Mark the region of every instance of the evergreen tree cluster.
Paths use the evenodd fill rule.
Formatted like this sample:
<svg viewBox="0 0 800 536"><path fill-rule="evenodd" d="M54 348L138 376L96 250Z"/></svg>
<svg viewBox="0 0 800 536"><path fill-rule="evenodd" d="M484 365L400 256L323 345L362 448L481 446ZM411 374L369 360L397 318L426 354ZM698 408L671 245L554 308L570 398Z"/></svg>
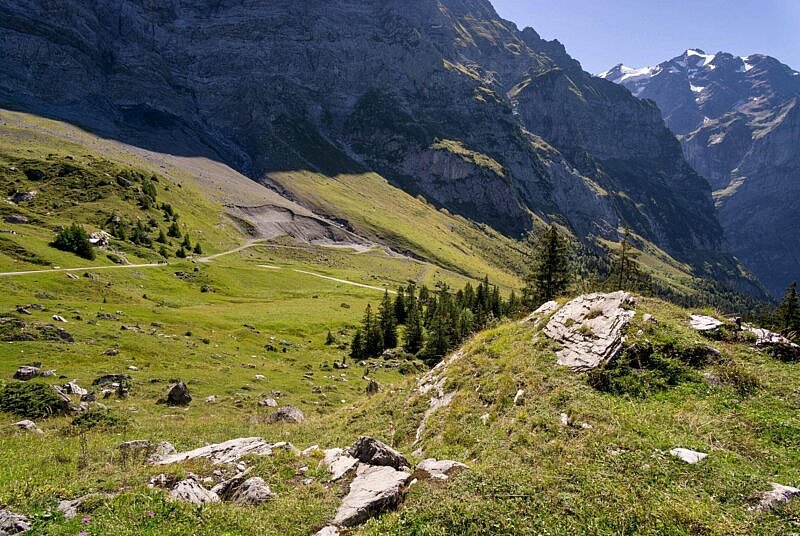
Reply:
<svg viewBox="0 0 800 536"><path fill-rule="evenodd" d="M438 361L467 337L477 331L485 328L499 318L517 316L523 312L522 301L512 292L508 300L503 300L498 289L486 278L475 287L469 283L455 293L444 283L438 283L433 290L423 286L418 289L412 284L406 287L400 287L394 300L386 292L376 312L368 304L360 328L356 331L351 344L351 357L357 360L380 356L384 351L401 346L404 351L422 358L432 364ZM402 326L402 337L398 332L398 326Z"/></svg>
<svg viewBox="0 0 800 536"><path fill-rule="evenodd" d="M85 259L91 260L95 260L95 252L92 245L89 240L88 234L83 227L73 222L70 226L59 231L55 239L50 245L60 250L74 253Z"/></svg>
<svg viewBox="0 0 800 536"><path fill-rule="evenodd" d="M775 320L774 325L783 332L791 337L797 338L800 333L800 298L797 291L797 283L793 282L787 290L782 300L775 313Z"/></svg>

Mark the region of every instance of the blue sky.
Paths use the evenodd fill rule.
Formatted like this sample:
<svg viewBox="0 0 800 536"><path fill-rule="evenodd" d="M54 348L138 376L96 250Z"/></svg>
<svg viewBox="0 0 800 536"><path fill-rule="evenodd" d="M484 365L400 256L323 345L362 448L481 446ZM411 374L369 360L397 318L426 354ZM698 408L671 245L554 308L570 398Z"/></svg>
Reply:
<svg viewBox="0 0 800 536"><path fill-rule="evenodd" d="M800 71L800 0L506 0L490 0L503 18L513 21L521 28L531 26L545 39L556 38L564 44L570 54L581 62L585 70L596 74L621 62L633 67L654 65L678 55L688 48L700 48L710 54L722 50L739 55L763 53L773 56L795 69Z"/></svg>

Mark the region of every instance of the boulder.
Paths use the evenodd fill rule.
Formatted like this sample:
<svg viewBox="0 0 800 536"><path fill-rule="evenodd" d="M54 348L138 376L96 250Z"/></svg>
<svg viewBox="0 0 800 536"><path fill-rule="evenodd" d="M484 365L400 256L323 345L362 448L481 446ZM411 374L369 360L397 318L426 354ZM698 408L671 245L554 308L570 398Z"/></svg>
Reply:
<svg viewBox="0 0 800 536"><path fill-rule="evenodd" d="M411 467L406 458L399 452L380 441L370 437L362 436L348 449L347 454L363 463L375 466L387 466L398 470L402 468Z"/></svg>
<svg viewBox="0 0 800 536"><path fill-rule="evenodd" d="M33 421L29 420L24 420L14 423L14 426L22 430L25 430L33 433L42 434L43 432Z"/></svg>
<svg viewBox="0 0 800 536"><path fill-rule="evenodd" d="M8 215L3 218L6 223L17 224L24 224L29 222L28 218L24 216L20 215Z"/></svg>
<svg viewBox="0 0 800 536"><path fill-rule="evenodd" d="M193 400L189 392L188 388L184 382L180 381L179 382L171 386L166 395L166 404L170 406L186 406Z"/></svg>
<svg viewBox="0 0 800 536"><path fill-rule="evenodd" d="M7 508L0 508L0 536L21 534L30 530L31 528L31 521L25 516L14 512Z"/></svg>
<svg viewBox="0 0 800 536"><path fill-rule="evenodd" d="M337 526L331 525L323 528L318 531L314 536L340 536L340 532Z"/></svg>
<svg viewBox="0 0 800 536"><path fill-rule="evenodd" d="M270 397L264 399L259 402L259 406L266 407L277 407L278 405L277 401L272 398L268 398Z"/></svg>
<svg viewBox="0 0 800 536"><path fill-rule="evenodd" d="M593 369L613 359L620 351L624 342L624 333L635 312L622 307L633 303L631 295L622 291L606 294L598 293L580 296L565 305L555 313L545 327L544 332L546 336L562 344L562 349L557 352L559 365L567 366L576 371L585 371Z"/></svg>
<svg viewBox="0 0 800 536"><path fill-rule="evenodd" d="M422 461L416 466L414 476L420 480L430 479L437 480L446 480L451 476L463 470L467 470L469 467L462 463L450 460L438 460L430 458Z"/></svg>
<svg viewBox="0 0 800 536"><path fill-rule="evenodd" d="M88 391L77 384L77 380L72 380L74 381L69 382L63 386L63 389L66 393L82 397L88 394Z"/></svg>
<svg viewBox="0 0 800 536"><path fill-rule="evenodd" d="M300 423L304 422L304 416L301 410L292 406L288 405L280 408L267 417L267 423L273 424L274 423Z"/></svg>
<svg viewBox="0 0 800 536"><path fill-rule="evenodd" d="M32 200L36 197L37 193L36 191L29 191L27 192L19 192L14 194L12 198L12 202L16 204L22 203L24 202L28 202Z"/></svg>
<svg viewBox="0 0 800 536"><path fill-rule="evenodd" d="M36 377L41 375L41 368L34 366L25 365L19 367L15 373L13 377L16 379L23 381L28 381Z"/></svg>
<svg viewBox="0 0 800 536"><path fill-rule="evenodd" d="M214 493L206 489L198 482L193 477L185 480L178 482L169 494L172 499L200 506L203 505L220 502L220 498Z"/></svg>
<svg viewBox="0 0 800 536"><path fill-rule="evenodd" d="M670 454L680 459L688 464L696 464L708 457L708 454L684 448L675 448L670 450Z"/></svg>
<svg viewBox="0 0 800 536"><path fill-rule="evenodd" d="M106 374L95 379L92 383L93 386L97 386L110 385L117 386L114 384L121 385L129 385L131 380L131 376L126 374Z"/></svg>
<svg viewBox="0 0 800 536"><path fill-rule="evenodd" d="M350 485L348 494L344 498L336 513L333 524L348 527L355 526L366 521L370 518L398 506L401 500L404 489L411 476L408 472L400 471L388 466L371 466L364 464L360 464L357 470L355 479Z"/></svg>
<svg viewBox="0 0 800 536"><path fill-rule="evenodd" d="M701 332L706 332L715 331L722 327L725 323L713 317L702 315L692 314L690 317L690 326L694 329Z"/></svg>
<svg viewBox="0 0 800 536"><path fill-rule="evenodd" d="M52 315L52 319L55 321L65 323L69 322L64 318L65 317L55 314L57 315Z"/></svg>
<svg viewBox="0 0 800 536"><path fill-rule="evenodd" d="M258 437L236 439L217 444L213 444L190 451L165 456L158 460L153 462L154 465L164 465L202 458L209 459L214 465L234 463L244 456L251 455L267 456L272 454L274 446Z"/></svg>
<svg viewBox="0 0 800 536"><path fill-rule="evenodd" d="M771 510L775 505L787 503L796 497L800 496L800 489L775 483L771 483L772 490L763 492L760 496L760 501L756 509L762 511Z"/></svg>
<svg viewBox="0 0 800 536"><path fill-rule="evenodd" d="M217 402L217 398L215 395L211 395L205 398L205 403L209 404L213 404Z"/></svg>
<svg viewBox="0 0 800 536"><path fill-rule="evenodd" d="M514 400L513 398L513 403L515 406L519 406L524 405L525 399L525 394L524 390L520 389L519 389L515 395Z"/></svg>
<svg viewBox="0 0 800 536"><path fill-rule="evenodd" d="M159 461L171 456L175 455L177 451L171 443L166 441L162 441L157 444L150 455L147 459L147 463L151 464L155 464Z"/></svg>
<svg viewBox="0 0 800 536"><path fill-rule="evenodd" d="M63 328L47 324L39 327L39 331L43 339L49 341L75 343L74 337Z"/></svg>
<svg viewBox="0 0 800 536"><path fill-rule="evenodd" d="M359 460L349 455L345 449L337 448L324 450L324 457L322 462L327 468L332 475L331 480L336 481L343 477L358 465Z"/></svg>
<svg viewBox="0 0 800 536"><path fill-rule="evenodd" d="M258 477L246 478L245 474L241 474L212 488L212 492L215 492L221 499L241 505L250 505L252 506L264 503L275 497L275 496L262 478Z"/></svg>

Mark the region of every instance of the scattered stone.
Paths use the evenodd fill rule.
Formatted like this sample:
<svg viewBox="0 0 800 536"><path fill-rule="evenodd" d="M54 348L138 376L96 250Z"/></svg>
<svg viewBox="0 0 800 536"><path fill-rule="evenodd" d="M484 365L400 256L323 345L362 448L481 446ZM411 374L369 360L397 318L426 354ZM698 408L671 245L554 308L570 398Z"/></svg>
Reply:
<svg viewBox="0 0 800 536"><path fill-rule="evenodd" d="M304 422L304 416L301 410L293 406L288 405L280 408L271 414L267 419L267 423L273 424L276 423L300 423Z"/></svg>
<svg viewBox="0 0 800 536"><path fill-rule="evenodd" d="M104 312L98 312L96 315L98 319L103 320L116 321L120 321L119 317L113 314Z"/></svg>
<svg viewBox="0 0 800 536"><path fill-rule="evenodd" d="M74 343L75 341L72 335L70 334L63 328L47 324L38 328L43 339L50 341L61 341L70 343Z"/></svg>
<svg viewBox="0 0 800 536"><path fill-rule="evenodd" d="M170 406L186 406L193 400L189 392L188 388L184 382L180 381L179 382L171 386L168 391L166 397L166 404Z"/></svg>
<svg viewBox="0 0 800 536"><path fill-rule="evenodd" d="M215 492L221 499L241 505L253 505L263 504L276 496L274 495L263 479L259 477L255 477L245 480L245 475L239 475L212 488L212 492Z"/></svg>
<svg viewBox="0 0 800 536"><path fill-rule="evenodd" d="M41 370L39 367L27 365L23 365L18 368L13 377L16 379L23 381L28 381L36 377L41 375Z"/></svg>
<svg viewBox="0 0 800 536"><path fill-rule="evenodd" d="M121 385L129 385L132 376L125 374L106 374L95 379L92 383L93 386L114 385L114 384Z"/></svg>
<svg viewBox="0 0 800 536"><path fill-rule="evenodd" d="M772 490L763 492L761 495L759 505L755 508L760 511L765 511L771 509L777 505L787 503L796 497L800 496L800 489L771 482Z"/></svg>
<svg viewBox="0 0 800 536"><path fill-rule="evenodd" d="M651 314L647 313L648 314L644 314L642 321L647 324L655 324L658 322L657 321Z"/></svg>
<svg viewBox="0 0 800 536"><path fill-rule="evenodd" d="M562 344L563 348L557 352L559 365L567 366L576 371L585 371L593 369L615 357L622 348L624 341L624 332L636 312L622 308L633 303L631 295L626 292L620 291L607 294L598 293L583 295L568 303L556 312L544 328L544 332L546 336Z"/></svg>
<svg viewBox="0 0 800 536"><path fill-rule="evenodd" d="M28 202L32 200L36 197L37 193L36 191L31 191L27 192L19 192L14 194L12 198L12 203L19 204L24 202Z"/></svg>
<svg viewBox="0 0 800 536"><path fill-rule="evenodd" d="M560 416L560 424L565 427L571 426L572 422L569 416L565 413L561 413Z"/></svg>
<svg viewBox="0 0 800 536"><path fill-rule="evenodd" d="M213 444L190 451L169 455L155 462L154 465L167 465L195 459L208 459L216 465L235 463L241 458L248 455L268 456L272 454L274 446L261 438L252 437L250 438L240 438L217 444Z"/></svg>
<svg viewBox="0 0 800 536"><path fill-rule="evenodd" d="M365 436L361 436L348 450L347 453L361 462L374 466L387 466L396 469L406 468L410 467L408 460L400 453L377 439Z"/></svg>
<svg viewBox="0 0 800 536"><path fill-rule="evenodd" d="M28 218L24 216L20 215L8 215L4 217L4 222L12 224L24 224L29 222Z"/></svg>
<svg viewBox="0 0 800 536"><path fill-rule="evenodd" d="M53 315L52 318L53 320L58 322L67 323L68 321L63 317L59 315Z"/></svg>
<svg viewBox="0 0 800 536"><path fill-rule="evenodd" d="M23 420L18 422L14 423L14 426L18 427L19 429L28 431L33 433L42 434L43 432L33 421L29 420Z"/></svg>
<svg viewBox="0 0 800 536"><path fill-rule="evenodd" d="M217 398L215 395L211 395L207 397L206 396L205 403L209 404L213 404L217 402Z"/></svg>
<svg viewBox="0 0 800 536"><path fill-rule="evenodd" d="M16 309L17 313L25 315L32 315L32 313L24 306L20 305L16 307Z"/></svg>
<svg viewBox="0 0 800 536"><path fill-rule="evenodd" d="M11 535L20 534L29 531L31 528L31 521L24 515L16 513L7 508L0 508L0 535Z"/></svg>
<svg viewBox="0 0 800 536"><path fill-rule="evenodd" d="M332 526L327 526L319 530L314 536L340 536L340 532L337 526L330 525Z"/></svg>
<svg viewBox="0 0 800 536"><path fill-rule="evenodd" d="M716 387L722 385L721 377L710 372L704 372L702 375L705 381L709 386Z"/></svg>
<svg viewBox="0 0 800 536"><path fill-rule="evenodd" d="M200 506L202 505L220 502L220 498L214 493L206 489L198 482L191 478L178 482L170 492L170 497L175 500Z"/></svg>
<svg viewBox="0 0 800 536"><path fill-rule="evenodd" d="M277 401L272 398L268 398L270 397L264 399L259 402L259 406L266 407L277 407L278 405Z"/></svg>
<svg viewBox="0 0 800 536"><path fill-rule="evenodd" d="M150 454L146 461L150 464L154 464L174 455L178 452L171 443L166 441L162 441L157 444Z"/></svg>
<svg viewBox="0 0 800 536"><path fill-rule="evenodd" d="M67 278L71 279L72 280L79 280L79 277L70 272L66 272L65 274Z"/></svg>
<svg viewBox="0 0 800 536"><path fill-rule="evenodd" d="M100 498L105 498L109 499L115 496L111 494L99 493L94 493L72 500L64 500L60 501L56 509L63 514L66 520L71 520L78 516L79 513L82 513L84 504L91 499Z"/></svg>
<svg viewBox="0 0 800 536"><path fill-rule="evenodd" d="M709 316L692 314L690 317L690 326L695 330L703 332L708 331L715 331L724 325L724 322Z"/></svg>
<svg viewBox="0 0 800 536"><path fill-rule="evenodd" d="M400 502L406 484L411 476L408 472L400 471L388 466L372 466L360 464L355 478L350 485L349 492L344 498L336 513L333 523L340 526L350 527L355 526L382 512L396 507Z"/></svg>
<svg viewBox="0 0 800 536"><path fill-rule="evenodd" d="M139 368L135 366L131 365L127 367L128 370L133 371L139 371Z"/></svg>
<svg viewBox="0 0 800 536"><path fill-rule="evenodd" d="M490 419L490 414L486 413L480 417L480 419L483 425L488 425L488 423Z"/></svg>
<svg viewBox="0 0 800 536"><path fill-rule="evenodd" d="M109 356L114 356L119 355L120 351L120 347L116 347L108 349L102 353L104 354L102 355Z"/></svg>
<svg viewBox="0 0 800 536"><path fill-rule="evenodd" d="M376 394L380 391L380 387L377 381L370 379L367 385L365 390L367 395L372 396Z"/></svg>
<svg viewBox="0 0 800 536"><path fill-rule="evenodd" d="M254 381L263 381L265 378L265 376L261 374L258 374L254 376Z"/></svg>
<svg viewBox="0 0 800 536"><path fill-rule="evenodd" d="M675 448L670 450L670 454L680 459L688 464L696 464L708 457L708 454L684 448Z"/></svg>
<svg viewBox="0 0 800 536"><path fill-rule="evenodd" d="M414 477L420 480L429 479L439 480L443 481L460 471L470 469L465 464L450 460L438 460L430 458L422 461L416 466Z"/></svg>
<svg viewBox="0 0 800 536"><path fill-rule="evenodd" d="M77 384L77 380L73 380L63 386L64 391L69 394L76 395L82 397L88 394L88 390L81 387Z"/></svg>
<svg viewBox="0 0 800 536"><path fill-rule="evenodd" d="M343 477L358 465L359 460L349 455L345 449L339 448L329 449L324 451L324 457L321 463L324 464L332 475L332 480L335 481Z"/></svg>
<svg viewBox="0 0 800 536"><path fill-rule="evenodd" d="M524 390L520 389L519 389L516 394L513 400L513 405L518 406L524 405L525 401L525 395Z"/></svg>

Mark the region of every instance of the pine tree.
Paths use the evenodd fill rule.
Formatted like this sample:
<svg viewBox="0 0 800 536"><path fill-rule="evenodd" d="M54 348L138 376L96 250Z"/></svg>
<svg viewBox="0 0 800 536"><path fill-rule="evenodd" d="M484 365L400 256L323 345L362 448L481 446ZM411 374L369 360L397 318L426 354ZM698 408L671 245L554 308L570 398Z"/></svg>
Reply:
<svg viewBox="0 0 800 536"><path fill-rule="evenodd" d="M368 304L362 321L363 339L363 353L364 357L374 357L380 355L383 351L384 346L383 341L383 336L379 319L373 316L371 305Z"/></svg>
<svg viewBox="0 0 800 536"><path fill-rule="evenodd" d="M194 247L193 250L194 253L199 255L202 254L202 248L199 242L197 242Z"/></svg>
<svg viewBox="0 0 800 536"><path fill-rule="evenodd" d="M408 312L407 315L403 346L406 352L413 354L417 354L422 349L424 342L424 331L422 321L422 316L419 307L419 301L414 298L413 293L413 289L410 289L407 307Z"/></svg>
<svg viewBox="0 0 800 536"><path fill-rule="evenodd" d="M397 324L401 325L405 324L407 316L406 305L405 293L405 289L401 286L397 290L397 295L394 302L394 313Z"/></svg>
<svg viewBox="0 0 800 536"><path fill-rule="evenodd" d="M553 223L536 245L531 270L526 279L526 286L524 290L523 298L527 306L532 308L552 299L566 291L571 279L571 273L568 254L568 245L566 239L561 236L556 226Z"/></svg>
<svg viewBox="0 0 800 536"><path fill-rule="evenodd" d="M350 357L356 360L361 360L364 356L363 337L361 329L358 329L355 334L351 343Z"/></svg>
<svg viewBox="0 0 800 536"><path fill-rule="evenodd" d="M164 229L160 229L159 234L159 235L156 240L158 242L162 244L166 244L168 240L166 235L163 230Z"/></svg>
<svg viewBox="0 0 800 536"><path fill-rule="evenodd" d="M192 247L190 239L188 232L184 237L183 244L182 242L182 247L188 251L192 251Z"/></svg>
<svg viewBox="0 0 800 536"><path fill-rule="evenodd" d="M325 342L325 345L328 346L332 345L335 343L335 339L332 334L330 330L328 330Z"/></svg>
<svg viewBox="0 0 800 536"><path fill-rule="evenodd" d="M168 230L168 236L175 238L181 238L182 234L179 226L177 222L178 221L173 221Z"/></svg>
<svg viewBox="0 0 800 536"><path fill-rule="evenodd" d="M631 237L629 229L625 228L621 237L621 243L619 252L612 253L612 271L608 281L614 290L628 290L637 289L640 283L641 275L638 266L637 258L639 253L633 246L631 242Z"/></svg>
<svg viewBox="0 0 800 536"><path fill-rule="evenodd" d="M797 292L797 283L793 282L787 290L782 301L777 310L777 318L780 329L789 332L795 332L800 331L800 299Z"/></svg>
<svg viewBox="0 0 800 536"><path fill-rule="evenodd" d="M394 308L387 289L384 294L382 302L379 308L379 322L382 339L381 351L397 347L397 323L394 314Z"/></svg>

